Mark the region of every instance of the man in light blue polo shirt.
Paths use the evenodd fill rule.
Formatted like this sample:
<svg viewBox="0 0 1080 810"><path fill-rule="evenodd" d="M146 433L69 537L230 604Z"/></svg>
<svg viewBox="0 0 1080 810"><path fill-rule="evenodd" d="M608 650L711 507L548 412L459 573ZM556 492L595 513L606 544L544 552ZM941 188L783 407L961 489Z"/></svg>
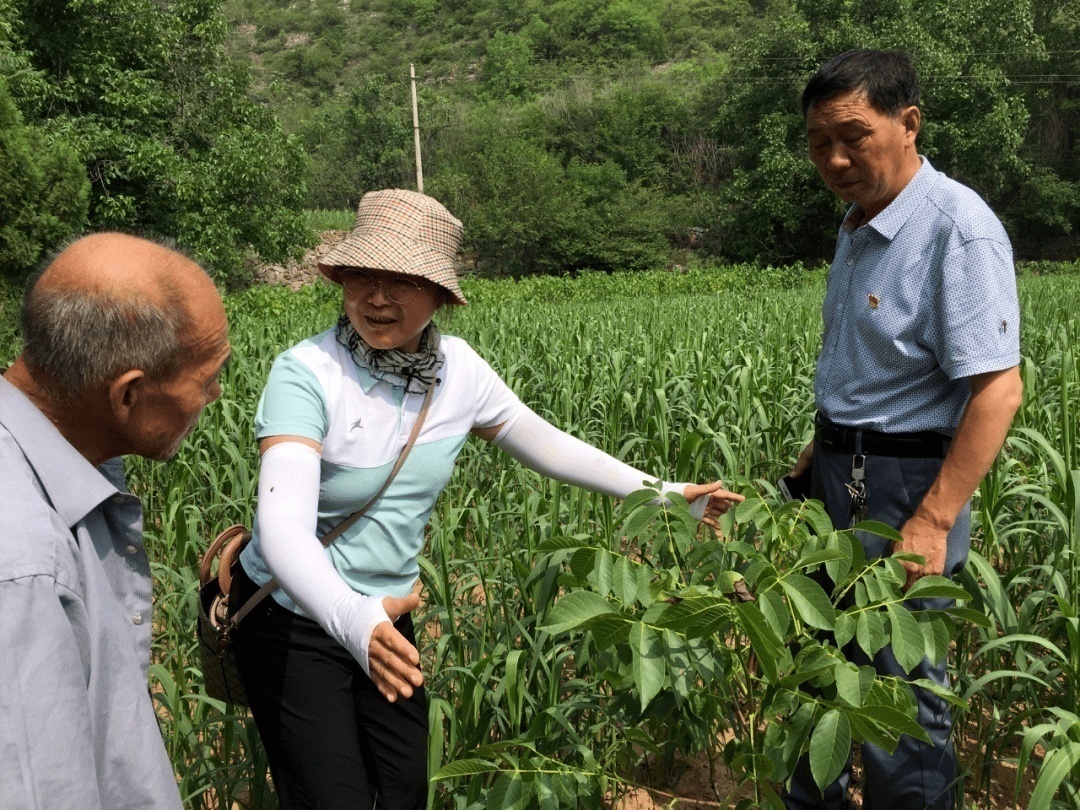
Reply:
<svg viewBox="0 0 1080 810"><path fill-rule="evenodd" d="M195 425L204 406L219 396L218 375L229 353L226 314L213 282L193 261L158 244L116 233L87 236L71 245L28 283L21 316L23 351L0 376L0 576L0 808L107 810L180 810L181 799L148 689L152 628L150 563L143 544L141 503L125 486L122 455L133 453L161 461L172 456Z"/></svg>
<svg viewBox="0 0 1080 810"><path fill-rule="evenodd" d="M918 78L908 57L896 52L857 50L833 58L809 81L802 98L811 158L827 186L851 206L841 228L823 307L824 335L815 377L816 439L803 451L792 473L796 478L811 470L811 495L823 500L835 526L846 528L863 519L876 519L897 528L904 540L894 545L866 534L860 538L870 557L901 551L923 556L926 564L906 563L908 586L930 574L955 575L965 564L969 550L970 497L998 454L1021 399L1018 308L1010 242L1000 222L976 193L936 171L915 147L921 121ZM904 735L893 756L871 743L862 746L864 806L880 810L946 810L955 806L958 779L947 703L918 687L919 721L934 742L928 746ZM803 761L784 800L789 810L849 807L850 766L822 797ZM887 647L872 662L879 673L948 684L946 666L926 659L908 674ZM950 604L942 600L918 600L912 608L941 608Z"/></svg>

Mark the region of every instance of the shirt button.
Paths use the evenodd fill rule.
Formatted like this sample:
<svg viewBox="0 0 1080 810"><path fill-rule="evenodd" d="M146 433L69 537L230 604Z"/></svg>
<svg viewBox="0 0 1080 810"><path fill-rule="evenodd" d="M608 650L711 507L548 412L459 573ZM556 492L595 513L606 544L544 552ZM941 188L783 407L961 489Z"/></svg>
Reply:
<svg viewBox="0 0 1080 810"><path fill-rule="evenodd" d="M138 552L138 548L134 545L128 545L125 550L128 555L136 555Z"/></svg>
<svg viewBox="0 0 1080 810"><path fill-rule="evenodd" d="M132 618L133 623L136 625L141 625L143 622L143 617L141 613L136 613Z"/></svg>
<svg viewBox="0 0 1080 810"><path fill-rule="evenodd" d="M854 263L852 259L848 259L846 263L847 266L849 267L853 266L853 262Z"/></svg>

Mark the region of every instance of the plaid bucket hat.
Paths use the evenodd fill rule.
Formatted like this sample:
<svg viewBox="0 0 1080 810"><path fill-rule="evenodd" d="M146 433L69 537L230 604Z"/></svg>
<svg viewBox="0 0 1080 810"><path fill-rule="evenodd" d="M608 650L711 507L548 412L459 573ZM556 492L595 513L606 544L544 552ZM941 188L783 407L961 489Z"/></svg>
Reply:
<svg viewBox="0 0 1080 810"><path fill-rule="evenodd" d="M364 195L359 204L353 229L347 237L318 261L318 269L331 281L341 284L343 268L368 268L424 278L450 291L453 302L459 305L467 304L458 284L454 261L463 239L463 226L443 205L431 197L409 190L391 189L370 192Z"/></svg>

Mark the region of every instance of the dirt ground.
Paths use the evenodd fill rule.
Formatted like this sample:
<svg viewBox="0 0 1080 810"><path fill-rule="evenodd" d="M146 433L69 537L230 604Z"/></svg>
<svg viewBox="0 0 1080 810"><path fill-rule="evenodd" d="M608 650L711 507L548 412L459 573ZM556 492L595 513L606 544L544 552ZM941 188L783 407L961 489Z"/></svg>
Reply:
<svg viewBox="0 0 1080 810"><path fill-rule="evenodd" d="M723 761L715 762L711 773L707 755L703 753L691 759L677 762L675 771L668 780L671 784L663 788L638 788L623 795L612 805L612 810L698 810L702 808L730 808L738 799L752 795L748 790L737 792L733 801L722 801L732 794L735 782ZM1026 779L1018 802L1014 795L1016 767L1009 763L997 763L992 771L989 801L984 788L970 779L966 783L965 806L971 810L1026 810L1033 784L1031 779ZM855 808L862 808L861 791L855 790L852 797ZM639 783L647 781L647 774L641 773ZM855 774L857 780L859 768L856 755ZM654 780L665 776L653 773Z"/></svg>

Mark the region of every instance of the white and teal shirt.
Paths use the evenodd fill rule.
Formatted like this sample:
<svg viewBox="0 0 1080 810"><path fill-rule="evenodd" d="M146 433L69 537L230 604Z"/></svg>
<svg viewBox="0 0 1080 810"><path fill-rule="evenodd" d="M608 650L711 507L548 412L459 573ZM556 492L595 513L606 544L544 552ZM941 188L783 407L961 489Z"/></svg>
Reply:
<svg viewBox="0 0 1080 810"><path fill-rule="evenodd" d="M386 480L410 434L424 398L372 376L337 339L334 327L282 353L274 363L256 415L257 438L294 434L322 444L321 477L317 533L321 537L370 500ZM463 339L444 335L440 349L445 359L429 412L416 443L391 486L356 524L326 550L338 572L353 589L367 595L407 596L418 575L417 557L424 546L424 528L437 498L449 480L455 460L472 428L515 422L525 406L493 370ZM243 567L256 584L263 585L272 578L260 550L259 526L256 519L252 540L241 556ZM303 613L280 588L273 597L286 608Z"/></svg>

